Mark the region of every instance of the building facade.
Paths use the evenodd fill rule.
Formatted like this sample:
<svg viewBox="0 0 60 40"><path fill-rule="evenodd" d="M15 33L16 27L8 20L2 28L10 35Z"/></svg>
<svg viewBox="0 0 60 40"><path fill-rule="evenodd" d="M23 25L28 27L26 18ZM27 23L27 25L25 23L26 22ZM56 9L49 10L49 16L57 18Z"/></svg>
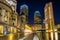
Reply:
<svg viewBox="0 0 60 40"><path fill-rule="evenodd" d="M55 40L54 31L54 24L55 26L54 22L53 11L52 3L51 2L46 4L44 9L45 17L45 22L46 32L49 32L47 33L46 34L46 40Z"/></svg>
<svg viewBox="0 0 60 40"><path fill-rule="evenodd" d="M5 39L3 38L2 39L0 38L1 40L4 39L4 40L14 40L14 39L17 40L17 36L15 35L17 33L17 15L19 15L16 12L14 12L14 10L12 9L11 5L8 4L8 2L6 0L2 0L0 1L0 37L1 37L1 34L3 36L6 35L7 39L6 38ZM12 38L10 38L10 36L12 36L14 34L14 36L13 37L15 36L16 37L16 39L14 38L12 39ZM8 33L9 35L7 35ZM15 34L14 33L15 33ZM9 37L9 38L8 38Z"/></svg>

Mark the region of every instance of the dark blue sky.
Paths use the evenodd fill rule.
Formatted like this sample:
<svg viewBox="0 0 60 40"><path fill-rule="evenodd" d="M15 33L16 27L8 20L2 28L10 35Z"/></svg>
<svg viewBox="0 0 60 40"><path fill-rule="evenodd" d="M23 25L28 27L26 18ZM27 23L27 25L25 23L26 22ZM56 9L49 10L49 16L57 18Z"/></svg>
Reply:
<svg viewBox="0 0 60 40"><path fill-rule="evenodd" d="M33 21L34 17L33 19L34 15L33 17L35 11L38 10L40 11L41 17L43 20L44 18L44 7L46 3L50 2L54 3L53 4L54 16L55 24L60 24L60 1L58 0L51 0L53 1L49 0L17 0L17 11L19 14L20 10L20 6L24 4L28 5L29 9L29 18L28 16L29 20L29 23L33 23Z"/></svg>

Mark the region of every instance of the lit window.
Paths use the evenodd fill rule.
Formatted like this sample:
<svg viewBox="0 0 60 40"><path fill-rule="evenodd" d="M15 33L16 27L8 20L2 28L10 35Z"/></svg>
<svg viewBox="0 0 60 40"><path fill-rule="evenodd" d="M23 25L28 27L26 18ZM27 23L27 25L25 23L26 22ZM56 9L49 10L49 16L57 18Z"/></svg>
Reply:
<svg viewBox="0 0 60 40"><path fill-rule="evenodd" d="M5 22L7 22L8 18L6 15L4 18Z"/></svg>

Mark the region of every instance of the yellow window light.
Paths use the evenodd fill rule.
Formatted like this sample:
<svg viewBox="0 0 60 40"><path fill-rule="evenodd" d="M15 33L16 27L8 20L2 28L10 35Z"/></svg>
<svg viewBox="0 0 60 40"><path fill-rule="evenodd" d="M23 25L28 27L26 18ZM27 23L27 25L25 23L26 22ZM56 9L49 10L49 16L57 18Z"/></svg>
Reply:
<svg viewBox="0 0 60 40"><path fill-rule="evenodd" d="M0 25L0 33L3 33L3 27L4 26Z"/></svg>

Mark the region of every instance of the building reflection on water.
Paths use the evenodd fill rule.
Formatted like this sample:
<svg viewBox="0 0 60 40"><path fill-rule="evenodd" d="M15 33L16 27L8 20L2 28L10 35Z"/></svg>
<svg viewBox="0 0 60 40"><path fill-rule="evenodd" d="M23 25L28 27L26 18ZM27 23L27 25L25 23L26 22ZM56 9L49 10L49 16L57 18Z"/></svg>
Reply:
<svg viewBox="0 0 60 40"><path fill-rule="evenodd" d="M56 25L54 24L54 20L53 9L52 2L46 3L45 7L44 8L44 12L45 18L43 22L44 25L42 25L42 23L41 16L39 11L35 11L34 14L34 24L28 24L28 6L25 4L21 5L20 10L20 14L17 13L16 10L17 1L15 0L0 0L0 40L60 40L60 24Z"/></svg>

